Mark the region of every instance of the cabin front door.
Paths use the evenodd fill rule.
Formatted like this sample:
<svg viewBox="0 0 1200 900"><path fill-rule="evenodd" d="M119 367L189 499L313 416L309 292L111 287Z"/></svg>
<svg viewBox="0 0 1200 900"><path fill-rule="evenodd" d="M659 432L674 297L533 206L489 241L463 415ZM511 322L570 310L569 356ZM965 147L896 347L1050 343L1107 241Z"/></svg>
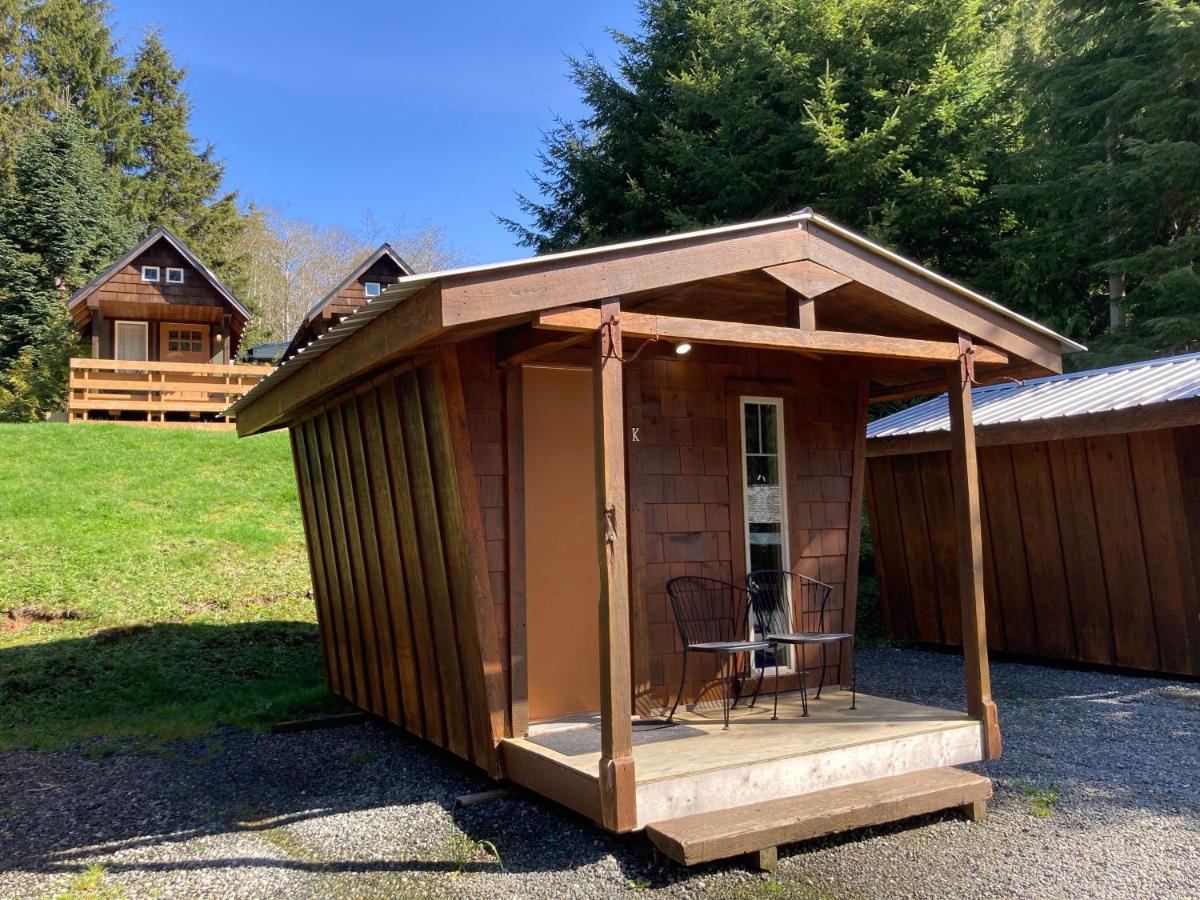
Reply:
<svg viewBox="0 0 1200 900"><path fill-rule="evenodd" d="M160 324L160 360L166 362L206 363L210 362L209 343L209 325L164 322Z"/></svg>
<svg viewBox="0 0 1200 900"><path fill-rule="evenodd" d="M529 719L535 721L599 711L599 573L594 456L592 373L590 369L531 367L523 369L524 468L526 532L526 615Z"/></svg>

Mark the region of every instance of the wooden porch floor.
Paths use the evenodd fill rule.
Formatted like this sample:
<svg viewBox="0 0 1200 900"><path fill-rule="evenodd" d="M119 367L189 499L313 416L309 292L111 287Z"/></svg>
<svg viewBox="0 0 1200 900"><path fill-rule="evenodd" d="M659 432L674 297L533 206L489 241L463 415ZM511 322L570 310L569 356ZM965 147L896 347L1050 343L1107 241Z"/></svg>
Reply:
<svg viewBox="0 0 1200 900"><path fill-rule="evenodd" d="M810 697L810 717L802 718L799 693L780 694L778 721L771 720L771 697L760 698L757 708L734 710L730 729L724 731L720 707L677 713L677 718L688 730L685 736L635 745L638 829L653 823L912 772L979 761L983 758L979 724L962 713L861 694L856 711L850 709L850 692L826 690L819 702ZM508 778L597 820L599 751L569 755L524 738L506 740L502 748ZM544 723L532 728L532 737L566 724Z"/></svg>

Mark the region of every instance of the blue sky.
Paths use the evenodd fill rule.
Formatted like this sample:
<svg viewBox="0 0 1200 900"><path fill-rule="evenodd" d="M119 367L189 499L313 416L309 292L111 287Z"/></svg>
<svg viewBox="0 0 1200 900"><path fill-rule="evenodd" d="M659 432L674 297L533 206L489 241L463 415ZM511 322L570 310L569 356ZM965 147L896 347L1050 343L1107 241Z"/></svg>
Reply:
<svg viewBox="0 0 1200 900"><path fill-rule="evenodd" d="M159 25L176 60L188 66L195 135L214 142L227 164L227 183L245 198L282 206L288 214L358 230L366 211L385 224L401 218L411 229L426 223L445 227L451 243L472 263L526 256L494 216L518 214L514 191L529 192L542 131L550 127L555 113L574 118L584 110L567 77L566 55L592 50L610 62L616 53L606 28L637 29L635 0L417 3L213 0L204 3L116 0L112 21L125 53L132 53L147 28Z"/></svg>

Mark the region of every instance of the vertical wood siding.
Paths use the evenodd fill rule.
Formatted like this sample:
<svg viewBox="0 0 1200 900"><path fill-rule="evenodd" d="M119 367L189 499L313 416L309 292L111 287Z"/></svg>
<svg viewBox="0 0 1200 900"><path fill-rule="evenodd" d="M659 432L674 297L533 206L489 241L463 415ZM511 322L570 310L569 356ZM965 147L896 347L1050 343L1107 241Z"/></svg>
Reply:
<svg viewBox="0 0 1200 900"><path fill-rule="evenodd" d="M440 358L404 367L328 403L292 424L291 430L320 627L331 689L346 699L494 773L498 772L497 742L505 735L504 695L478 478L472 467L472 441L456 359Z"/></svg>
<svg viewBox="0 0 1200 900"><path fill-rule="evenodd" d="M979 457L983 488L983 519L989 646L999 651L1184 674L1200 675L1200 600L1197 596L1197 562L1200 558L1200 427L980 448ZM932 452L868 459L868 493L874 545L880 579L885 627L894 638L960 646L961 620L957 605L948 453Z"/></svg>

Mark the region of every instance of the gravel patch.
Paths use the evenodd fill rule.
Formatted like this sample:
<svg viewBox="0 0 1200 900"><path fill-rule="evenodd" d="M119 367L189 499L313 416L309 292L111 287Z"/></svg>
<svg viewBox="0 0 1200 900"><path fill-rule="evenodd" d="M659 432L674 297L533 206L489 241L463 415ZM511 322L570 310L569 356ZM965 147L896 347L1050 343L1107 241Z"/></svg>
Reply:
<svg viewBox="0 0 1200 900"><path fill-rule="evenodd" d="M775 878L751 872L736 862L684 871L660 860L642 837L611 838L572 814L528 795L456 811L454 797L489 787L478 771L380 724L280 735L227 730L212 738L171 744L151 755L90 756L86 748L69 752L13 751L0 756L0 897L54 897L92 879L116 897L609 897L649 893L683 897L1200 897L1200 684L1008 663L993 664L993 679L1004 735L1004 759L976 767L996 782L989 820L975 826L950 813L785 848ZM860 650L860 690L956 709L964 704L960 659L953 656L909 650Z"/></svg>

